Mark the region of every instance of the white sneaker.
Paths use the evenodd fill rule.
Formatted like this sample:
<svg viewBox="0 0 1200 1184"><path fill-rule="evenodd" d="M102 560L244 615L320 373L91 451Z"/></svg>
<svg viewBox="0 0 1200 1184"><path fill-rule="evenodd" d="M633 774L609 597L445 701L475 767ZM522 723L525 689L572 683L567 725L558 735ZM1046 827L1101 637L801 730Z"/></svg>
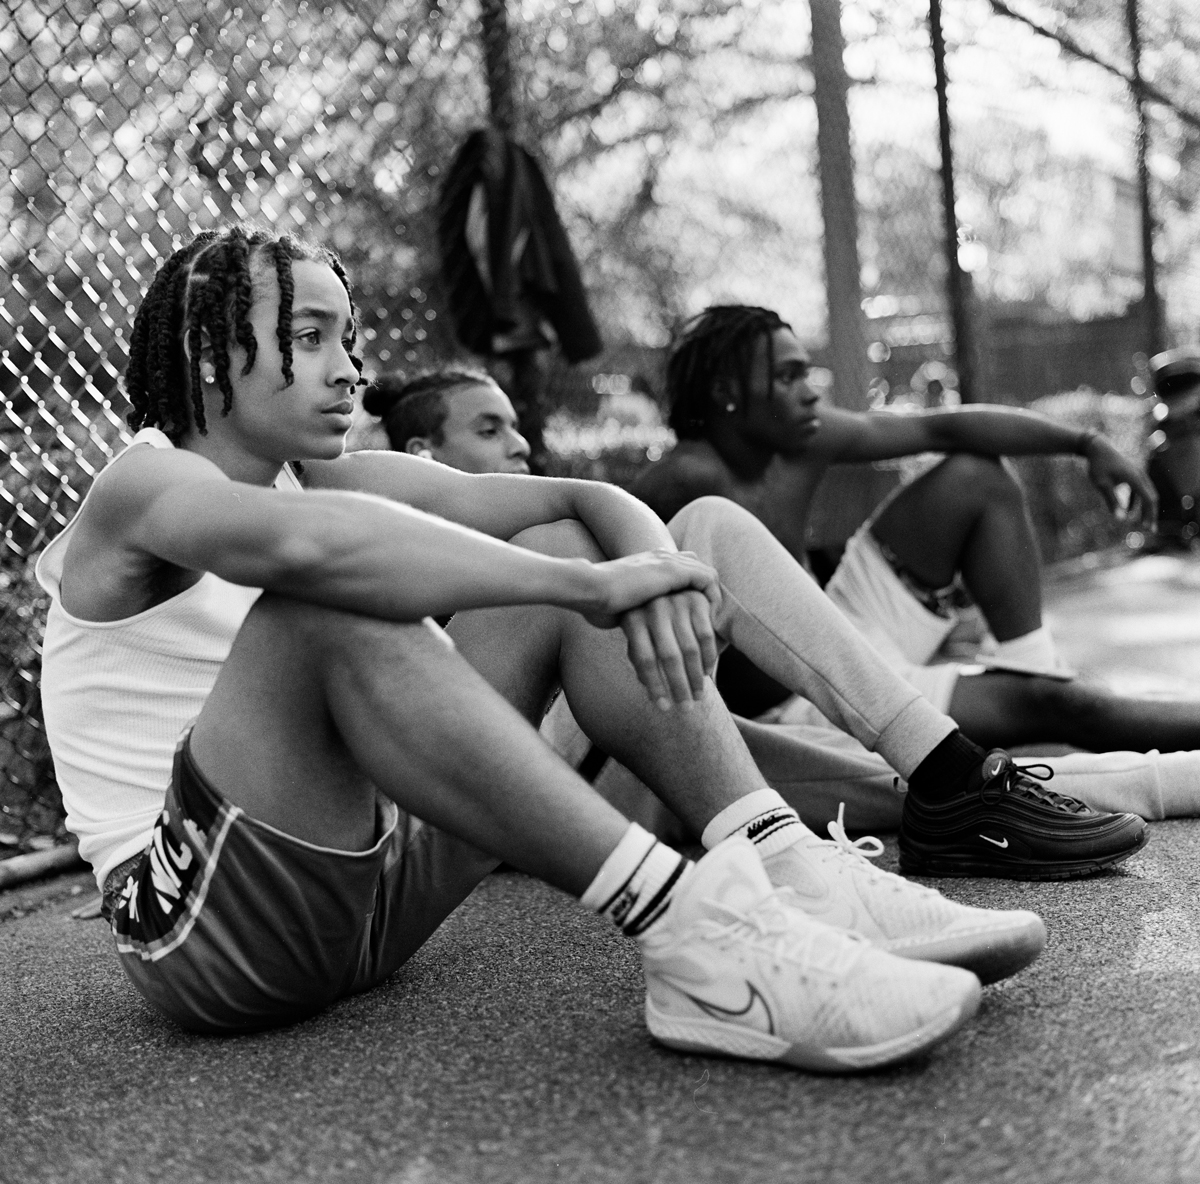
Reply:
<svg viewBox="0 0 1200 1184"><path fill-rule="evenodd" d="M783 1062L804 1069L844 1072L884 1065L913 1056L949 1035L975 1014L982 992L976 976L958 968L896 958L861 938L818 923L797 907L790 890L773 888L752 844L738 835L719 844L700 861L676 891L666 915L640 940L647 983L646 1020L653 1037L675 1049Z"/></svg>
<svg viewBox="0 0 1200 1184"><path fill-rule="evenodd" d="M869 837L850 842L842 825L844 806L836 821L827 826L833 841L820 839L809 830L791 847L769 856L764 862L772 883L793 889L798 906L817 920L861 935L879 947L901 957L950 964L973 971L984 984L1004 978L1032 963L1045 947L1046 928L1038 915L1030 911L981 909L957 904L936 891L875 867L868 861L884 851L880 840Z"/></svg>
<svg viewBox="0 0 1200 1184"><path fill-rule="evenodd" d="M1047 678L1067 682L1074 681L1079 677L1078 672L1056 661L1053 665L1023 662L1015 659L1008 659L998 655L980 653L974 658L973 663L987 670Z"/></svg>

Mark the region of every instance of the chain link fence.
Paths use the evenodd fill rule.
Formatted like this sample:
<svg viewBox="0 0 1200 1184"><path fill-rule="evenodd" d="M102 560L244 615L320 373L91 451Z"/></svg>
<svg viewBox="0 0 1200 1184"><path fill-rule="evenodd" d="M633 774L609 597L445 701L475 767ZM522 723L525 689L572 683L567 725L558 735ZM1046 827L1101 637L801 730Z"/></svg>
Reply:
<svg viewBox="0 0 1200 1184"><path fill-rule="evenodd" d="M224 10L198 1L6 0L0 27L0 524L0 856L63 838L61 811L38 709L39 647L46 603L34 579L32 559L74 513L97 471L128 439L121 382L135 307L160 262L198 231L232 219L261 223L331 244L341 253L356 283L369 369L426 363L458 353L442 318L430 242L434 233L431 195L455 141L485 111L473 16L464 5L444 13L435 0L343 4L250 2Z"/></svg>
<svg viewBox="0 0 1200 1184"><path fill-rule="evenodd" d="M261 223L328 243L341 253L356 284L367 372L446 361L461 354L446 318L436 256L436 195L442 168L490 108L478 4L446 0L251 0L223 9L195 0L0 0L0 759L0 855L65 838L38 706L39 648L45 605L30 560L75 512L94 475L126 440L121 379L134 309L160 262L196 232L233 219ZM602 152L649 144L645 168L606 236L595 234L585 264L611 280L608 305L630 304L632 270L613 271L612 259L635 246L662 265L646 269L646 292L671 294L677 286L676 257L718 240L659 204L659 178L669 176L666 142L682 111L703 110L707 128L728 128L743 113L807 102L801 60L778 61L771 45L747 50L753 70L743 90L700 85L696 65L710 52L713 70L722 68L723 36L751 21L755 6L703 0L687 4L548 3L509 11L519 97L517 122L585 191ZM1200 171L1200 135L1178 110L1196 111L1200 23L1191 0L1142 0L1145 75L1171 102L1151 101L1157 135L1169 137L1179 176L1157 184L1181 190ZM1070 36L1128 69L1123 0L1008 0L1008 8L1047 26L1035 36ZM582 196L576 226L601 224Z"/></svg>
<svg viewBox="0 0 1200 1184"><path fill-rule="evenodd" d="M1191 211L1200 174L1200 9L1190 0L1050 0L1050 4L1033 4L1026 0L989 0L991 10L1034 40L1054 45L1064 59L1083 64L1090 73L1089 88L1100 97L1107 90L1109 105L1126 110L1135 122L1129 145L1133 183L1124 196L1128 223L1135 225L1113 264L1135 274L1141 280L1152 349L1167 345L1161 305L1164 275L1176 313L1186 309L1193 320L1185 332L1195 335L1200 314L1200 249L1191 220L1178 217ZM1130 247L1141 234L1140 250Z"/></svg>

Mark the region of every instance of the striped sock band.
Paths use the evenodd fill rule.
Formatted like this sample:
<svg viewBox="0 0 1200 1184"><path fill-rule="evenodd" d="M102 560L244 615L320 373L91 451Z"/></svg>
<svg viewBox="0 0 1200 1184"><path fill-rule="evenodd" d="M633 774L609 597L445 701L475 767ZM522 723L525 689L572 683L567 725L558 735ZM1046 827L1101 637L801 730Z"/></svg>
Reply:
<svg viewBox="0 0 1200 1184"><path fill-rule="evenodd" d="M634 822L630 823L625 835L610 854L581 898L581 903L599 914L609 916L626 935L637 936L646 932L666 911L674 891L693 865Z"/></svg>
<svg viewBox="0 0 1200 1184"><path fill-rule="evenodd" d="M764 788L746 795L720 811L705 827L701 840L704 847L710 849L731 835L739 834L753 841L760 858L764 859L790 846L804 833L809 833L797 814L774 789Z"/></svg>

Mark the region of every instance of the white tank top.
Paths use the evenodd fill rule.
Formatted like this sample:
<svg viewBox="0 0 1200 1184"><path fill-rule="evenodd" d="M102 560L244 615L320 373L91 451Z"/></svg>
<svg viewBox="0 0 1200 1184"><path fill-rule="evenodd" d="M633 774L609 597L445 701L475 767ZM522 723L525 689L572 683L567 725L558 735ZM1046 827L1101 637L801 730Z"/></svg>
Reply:
<svg viewBox="0 0 1200 1184"><path fill-rule="evenodd" d="M115 621L92 622L72 616L61 606L60 587L65 552L76 517L41 553L35 575L51 597L43 649L41 690L44 718L69 830L78 837L80 853L92 866L99 886L113 867L145 848L163 806L177 743L187 724L199 714L238 631L261 590L232 584L208 572L188 589L133 616ZM173 448L170 438L156 428L143 428L129 444ZM275 485L300 488L290 469L285 468Z"/></svg>

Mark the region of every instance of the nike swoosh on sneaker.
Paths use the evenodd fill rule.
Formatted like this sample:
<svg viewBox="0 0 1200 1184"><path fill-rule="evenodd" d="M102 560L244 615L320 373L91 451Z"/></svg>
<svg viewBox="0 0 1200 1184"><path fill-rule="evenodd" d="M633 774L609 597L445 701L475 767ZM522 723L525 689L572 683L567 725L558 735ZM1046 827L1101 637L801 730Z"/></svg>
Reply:
<svg viewBox="0 0 1200 1184"><path fill-rule="evenodd" d="M718 1019L740 1019L747 1026L774 1036L775 1030L772 1014L769 1007L761 994L753 984L746 982L750 998L743 1009L730 1009L698 998L684 991L690 1000L712 1017Z"/></svg>
<svg viewBox="0 0 1200 1184"><path fill-rule="evenodd" d="M1008 848L1009 844L1007 837L1000 841L990 838L986 835L980 834L980 837L986 841L1002 849Z"/></svg>

